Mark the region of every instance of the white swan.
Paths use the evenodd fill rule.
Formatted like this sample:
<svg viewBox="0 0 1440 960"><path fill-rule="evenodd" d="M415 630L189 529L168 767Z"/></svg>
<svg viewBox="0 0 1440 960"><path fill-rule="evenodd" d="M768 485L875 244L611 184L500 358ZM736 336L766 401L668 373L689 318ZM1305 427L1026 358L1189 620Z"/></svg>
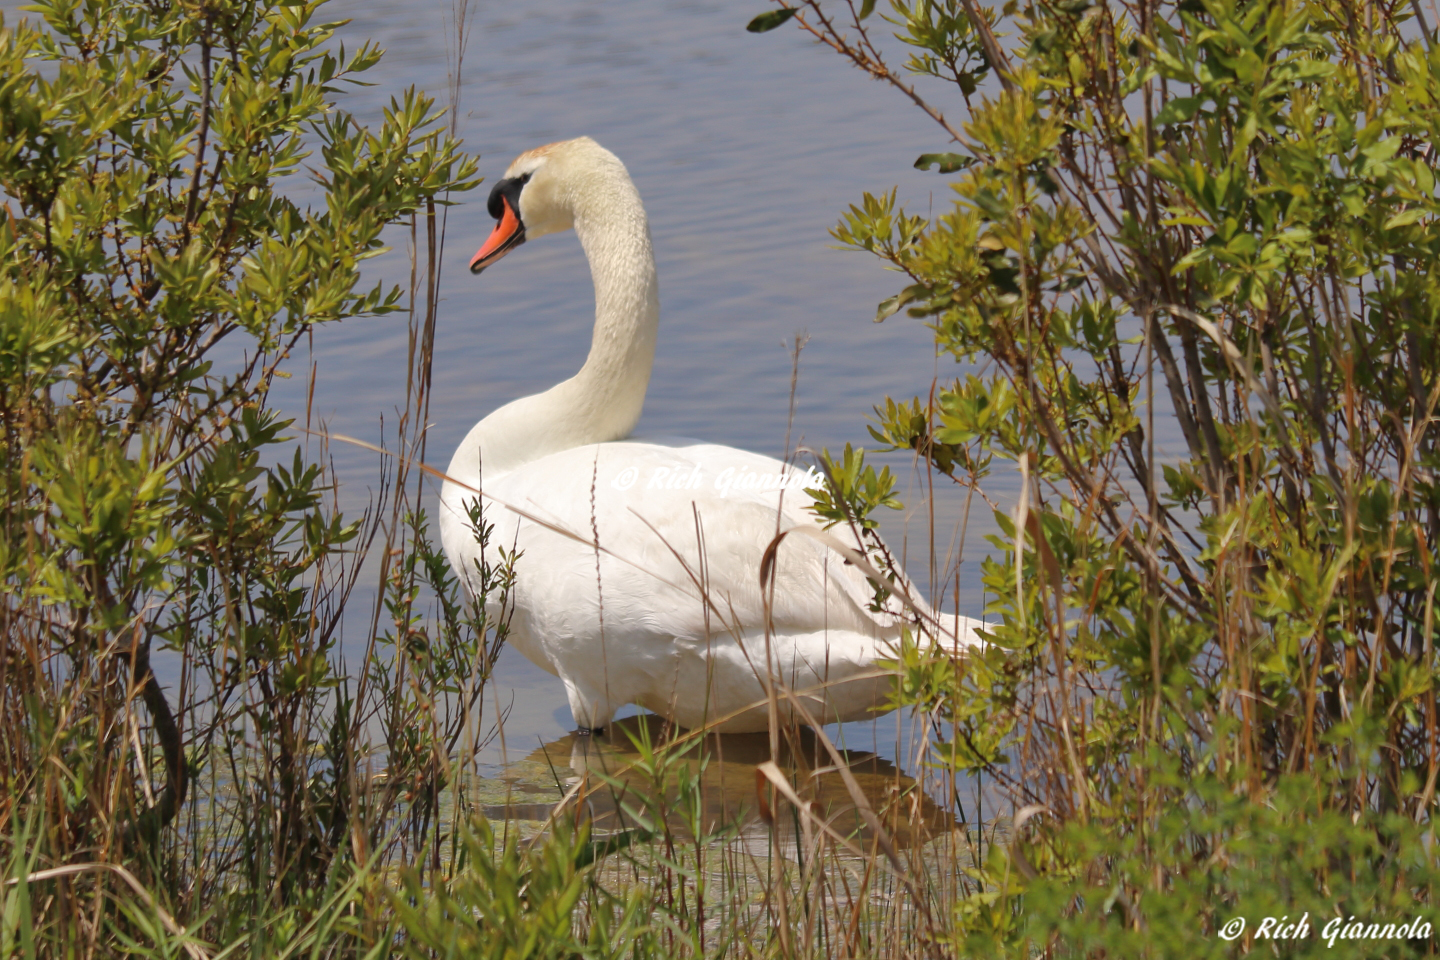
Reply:
<svg viewBox="0 0 1440 960"><path fill-rule="evenodd" d="M589 261L595 286L596 318L591 351L579 374L542 393L514 400L472 427L454 456L442 492L441 528L446 554L471 591L478 548L466 507L483 483L488 521L495 525L490 547L519 547L509 641L537 665L561 677L580 732L606 727L618 706L634 702L689 728L708 723L723 731L754 731L767 727L766 681L771 676L797 692L822 723L864 718L884 706L891 683L874 665L900 635L904 610L892 597L884 613L868 610L876 592L855 567L811 537L790 536L777 551L769 643L760 580L762 553L779 530L818 526L802 487L817 485L774 458L687 440L624 441L640 417L654 356L659 313L656 272L647 219L636 188L619 159L587 137L536 148L518 157L490 194L489 209L498 225L469 265L476 274L528 239L574 227ZM974 621L958 618L959 644L975 644Z"/></svg>

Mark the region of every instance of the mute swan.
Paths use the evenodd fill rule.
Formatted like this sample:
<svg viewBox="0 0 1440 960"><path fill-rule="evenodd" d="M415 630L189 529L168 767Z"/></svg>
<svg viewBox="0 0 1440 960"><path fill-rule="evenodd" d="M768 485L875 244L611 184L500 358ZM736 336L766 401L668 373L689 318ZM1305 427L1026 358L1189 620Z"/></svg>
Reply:
<svg viewBox="0 0 1440 960"><path fill-rule="evenodd" d="M507 403L474 426L457 449L442 490L441 533L448 559L472 593L478 546L465 509L483 485L493 564L496 546L519 547L509 641L533 662L561 678L581 734L606 727L619 705L636 703L685 726L740 732L767 728L766 677L794 689L820 722L854 720L884 709L891 680L875 667L901 632L904 610L892 597L883 613L867 609L876 592L855 567L814 539L790 536L778 550L769 643L759 574L763 552L779 530L818 526L802 488L819 482L770 457L690 440L625 441L639 419L653 363L659 314L656 271L647 218L637 191L621 161L588 137L533 148L516 159L492 190L487 208L498 224L469 266L477 274L528 240L574 227L589 261L595 286L596 318L590 354L579 373L545 392ZM974 622L960 618L958 643L975 643Z"/></svg>

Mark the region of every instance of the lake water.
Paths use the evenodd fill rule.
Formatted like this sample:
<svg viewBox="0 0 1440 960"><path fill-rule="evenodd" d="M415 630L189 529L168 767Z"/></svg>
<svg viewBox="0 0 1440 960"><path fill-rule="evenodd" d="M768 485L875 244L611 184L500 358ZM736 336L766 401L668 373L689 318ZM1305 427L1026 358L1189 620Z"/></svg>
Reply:
<svg viewBox="0 0 1440 960"><path fill-rule="evenodd" d="M461 91L459 131L490 183L525 148L589 134L625 161L647 205L659 262L663 325L640 433L690 436L780 456L787 432L791 361L785 342L805 332L793 436L810 447L868 444L865 419L886 393L905 400L965 371L934 357L931 335L921 322L901 317L873 324L876 303L896 292L903 281L866 255L832 249L827 230L860 194L898 188L901 200L920 213L947 208L951 195L945 178L911 168L917 154L946 148L943 132L894 91L872 81L791 28L754 36L743 26L767 4L664 0L601 4L579 0L534 0L522 4L473 2ZM430 458L442 467L470 425L509 399L541 391L576 372L588 349L594 304L587 265L573 233L531 242L477 279L464 267L493 224L483 206L489 183L450 210L429 444ZM377 441L403 399L406 335L404 318L356 319L316 332L312 356L298 355L271 399L303 419L310 361L317 365L313 411L334 431ZM454 12L449 3L335 0L323 12L351 22L337 32L349 49L370 38L386 48L386 58L344 102L362 121L375 122L388 100L413 83L444 100L453 63ZM514 704L504 739L513 753L561 737L572 725L560 682L511 652L501 660L497 696ZM930 583L929 511L903 454L885 460L901 468L907 515L885 518L885 535L921 584ZM337 444L331 447L346 511L358 515L379 478L375 454ZM980 615L979 562L995 524L977 499L960 579L960 613ZM898 719L846 727L846 740L905 763ZM964 501L959 490L941 490L934 503L942 572ZM404 284L409 272L403 237L396 233L396 252L373 263L371 279ZM1006 503L1013 478L1001 474L990 492ZM9 20L20 3L2 0Z"/></svg>

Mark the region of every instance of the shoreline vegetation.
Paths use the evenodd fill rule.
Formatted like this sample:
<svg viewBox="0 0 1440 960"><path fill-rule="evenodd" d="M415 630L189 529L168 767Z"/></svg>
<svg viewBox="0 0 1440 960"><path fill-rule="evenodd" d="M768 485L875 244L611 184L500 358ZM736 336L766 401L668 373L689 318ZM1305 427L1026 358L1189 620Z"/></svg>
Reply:
<svg viewBox="0 0 1440 960"><path fill-rule="evenodd" d="M930 323L938 352L981 371L915 386L915 399L877 398L874 443L911 452L938 492L979 508L991 471L1018 471L1022 493L984 563L991 645L958 657L921 617L895 655L896 699L929 734L908 776L811 728L721 737L632 717L599 738L564 737L494 777L473 761L500 718L484 693L508 624L467 600L432 538L425 438L446 206L480 183L454 128L467 15L460 2L449 114L416 90L398 93L373 131L344 113L344 95L382 52L333 49L324 4L306 0L37 0L26 22L0 22L0 425L4 432L0 700L0 955L23 957L1176 957L1436 955L1439 753L1434 627L1440 504L1435 416L1440 400L1440 222L1433 146L1440 131L1440 17L1420 2L1017 0L779 0L749 30L800 29L935 121L936 141L915 148L948 199L923 218L869 193L842 215L833 236L904 275L876 321ZM265 399L282 360L316 325L388 312L409 322L406 393L369 511L341 517L320 436L310 460ZM896 482L850 447L817 465L816 516L865 537ZM403 288L360 285L387 225L408 230L412 271ZM338 656L343 616L367 638L363 661L348 669ZM1157 456L1156 417L1176 418L1185 449ZM521 556L476 574L503 598ZM159 654L179 660L178 683L162 686L149 667ZM308 177L308 207L285 193Z"/></svg>

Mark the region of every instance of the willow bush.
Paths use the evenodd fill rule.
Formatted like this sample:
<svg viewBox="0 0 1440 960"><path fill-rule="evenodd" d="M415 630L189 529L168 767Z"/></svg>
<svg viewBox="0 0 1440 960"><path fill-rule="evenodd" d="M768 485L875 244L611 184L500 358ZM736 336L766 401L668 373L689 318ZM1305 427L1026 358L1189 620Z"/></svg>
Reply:
<svg viewBox="0 0 1440 960"><path fill-rule="evenodd" d="M940 719L942 764L957 775L982 771L1008 785L1016 803L1015 838L981 873L985 889L954 907L951 943L962 952L1128 956L1242 955L1250 949L1329 953L1325 923L1436 921L1437 656L1434 641L1440 477L1440 286L1430 270L1440 252L1435 143L1440 131L1440 50L1420 4L1326 0L1105 0L821 2L781 3L750 29L801 28L929 114L938 135L915 165L949 178L953 199L931 218L909 213L889 194L867 195L844 215L834 235L906 276L875 319L903 312L932 326L937 352L972 367L909 400L885 399L870 433L968 490L1002 470L1021 478L1017 509L997 513L999 554L984 562L994 644L964 661L919 644L903 652L901 698ZM1337 941L1348 955L1433 954L1434 939ZM1309 938L1281 944L1253 936L1264 917L1309 913ZM1217 933L1237 916L1250 926L1233 942ZM889 33L910 51L897 66Z"/></svg>
<svg viewBox="0 0 1440 960"><path fill-rule="evenodd" d="M342 93L380 59L377 47L331 50L334 29L311 0L217 0L177 4L139 0L37 0L34 23L0 22L0 538L0 860L5 868L0 953L74 956L245 942L253 956L336 943L387 920L364 916L363 870L392 856L412 862L431 841L460 726L454 711L472 709L494 649L481 613L461 605L454 580L427 540L405 467L388 466L382 499L363 521L345 521L333 506L332 482L265 400L289 352L317 326L364 314L406 313L412 325L412 374L400 439L411 448L428 378L429 333L433 331L437 206L479 180L431 100L412 90L392 100L378 128L365 129L340 106ZM384 543L370 646L353 678L339 659L339 618L371 543ZM410 290L361 286L361 264L384 251L382 229L405 222L420 255ZM422 585L441 598L441 618L424 617ZM374 740L388 776L371 780Z"/></svg>

